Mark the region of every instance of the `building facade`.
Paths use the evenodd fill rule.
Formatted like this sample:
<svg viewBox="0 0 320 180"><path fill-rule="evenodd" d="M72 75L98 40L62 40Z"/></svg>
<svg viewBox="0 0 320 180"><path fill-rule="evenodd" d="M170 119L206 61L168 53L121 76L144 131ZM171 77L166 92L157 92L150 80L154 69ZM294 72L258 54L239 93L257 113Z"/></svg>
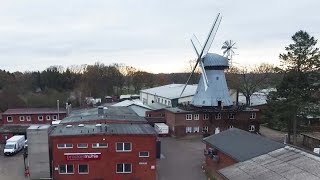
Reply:
<svg viewBox="0 0 320 180"><path fill-rule="evenodd" d="M57 109L43 108L21 108L19 109L9 109L2 114L2 118L3 124L51 124L51 122L57 120L65 118L67 114L65 110L59 110L59 113Z"/></svg>
<svg viewBox="0 0 320 180"><path fill-rule="evenodd" d="M170 134L179 137L189 135L215 134L233 127L256 133L259 132L260 124L260 118L261 114L258 109L247 109L239 111L227 110L222 110L214 112L205 111L201 110L183 110L179 108L165 108L165 109L150 111L146 112L146 117L163 117L166 119L166 123L169 127Z"/></svg>
<svg viewBox="0 0 320 180"><path fill-rule="evenodd" d="M100 124L96 125L88 124L67 126L61 125L55 128L50 135L52 153L53 171L53 178L57 180L72 180L85 179L108 180L156 180L156 136L155 132L151 126L147 124L113 124Z"/></svg>

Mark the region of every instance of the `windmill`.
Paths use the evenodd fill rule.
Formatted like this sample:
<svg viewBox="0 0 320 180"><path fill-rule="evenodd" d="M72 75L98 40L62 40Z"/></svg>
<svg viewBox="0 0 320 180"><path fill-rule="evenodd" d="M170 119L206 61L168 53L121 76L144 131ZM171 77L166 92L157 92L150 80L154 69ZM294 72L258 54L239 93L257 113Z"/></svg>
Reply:
<svg viewBox="0 0 320 180"><path fill-rule="evenodd" d="M222 47L221 48L223 51L223 56L227 57L229 59L229 63L232 67L232 59L233 55L235 55L234 49L238 49L235 46L236 43L231 40L228 40L224 42Z"/></svg>
<svg viewBox="0 0 320 180"><path fill-rule="evenodd" d="M202 71L201 75L196 92L190 104L196 107L208 107L231 106L232 102L229 93L225 77L224 70L229 67L228 58L214 53L208 53L215 36L220 24L222 17L219 12L210 30L207 38L204 44L200 50L201 45L195 34L191 40L192 45L196 53L197 57L197 61L180 95L182 95L190 79L198 65L200 65Z"/></svg>

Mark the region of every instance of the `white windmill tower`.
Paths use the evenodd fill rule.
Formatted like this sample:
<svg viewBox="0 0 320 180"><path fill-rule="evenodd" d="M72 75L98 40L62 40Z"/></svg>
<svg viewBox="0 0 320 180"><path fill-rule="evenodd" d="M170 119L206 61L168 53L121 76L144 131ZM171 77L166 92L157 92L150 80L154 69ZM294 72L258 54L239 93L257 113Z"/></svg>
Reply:
<svg viewBox="0 0 320 180"><path fill-rule="evenodd" d="M220 24L222 18L219 12L216 18L205 42L201 50L201 51L196 47L195 42L199 44L197 38L191 40L193 46L198 58L193 70L188 79L180 95L182 95L188 83L196 68L199 63L202 70L202 74L198 84L197 90L190 104L196 107L210 107L229 106L233 105L229 92L225 76L224 69L229 68L229 61L227 57L223 56L213 53L208 53L215 36Z"/></svg>

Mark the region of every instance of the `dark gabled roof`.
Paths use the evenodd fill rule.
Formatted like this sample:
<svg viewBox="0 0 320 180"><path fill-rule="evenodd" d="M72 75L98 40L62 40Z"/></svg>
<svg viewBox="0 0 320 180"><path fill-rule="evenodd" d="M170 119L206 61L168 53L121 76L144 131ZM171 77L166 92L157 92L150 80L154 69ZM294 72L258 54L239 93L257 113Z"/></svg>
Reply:
<svg viewBox="0 0 320 180"><path fill-rule="evenodd" d="M275 141L268 139L262 136L258 135L245 131L236 128L232 128L225 131L223 131L218 134L212 135L203 139L203 141L211 145L236 160L240 162L268 153L277 149L285 147L284 144L279 143Z"/></svg>
<svg viewBox="0 0 320 180"><path fill-rule="evenodd" d="M7 115L26 114L26 115L31 114L57 114L58 112L58 110L54 108L18 108L14 109L9 109L4 112L3 115ZM60 114L65 113L67 112L63 109L60 109L59 112Z"/></svg>
<svg viewBox="0 0 320 180"><path fill-rule="evenodd" d="M156 134L155 130L148 124L138 124L126 123L120 124L116 123L112 123L106 124L108 123L103 123L98 126L96 124L92 124L70 125L57 125L51 133L50 136L70 136L74 135L79 136L83 135L102 134L108 134L113 135L111 134L126 135L150 135L155 136Z"/></svg>

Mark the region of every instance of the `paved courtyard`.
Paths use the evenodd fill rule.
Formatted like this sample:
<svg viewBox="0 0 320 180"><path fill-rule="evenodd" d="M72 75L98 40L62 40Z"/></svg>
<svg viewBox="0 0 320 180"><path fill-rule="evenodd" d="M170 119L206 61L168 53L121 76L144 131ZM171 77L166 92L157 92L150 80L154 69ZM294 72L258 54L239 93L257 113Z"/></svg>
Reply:
<svg viewBox="0 0 320 180"><path fill-rule="evenodd" d="M159 160L157 162L158 180L204 180L206 179L205 175L202 171L201 167L204 160L203 150L206 146L201 142L202 138L200 137L196 137L180 139L173 138L169 137L164 137L166 138L161 138L161 145L162 153L163 157Z"/></svg>
<svg viewBox="0 0 320 180"><path fill-rule="evenodd" d="M3 152L3 148L4 147L0 146L0 180L24 180L28 179L24 177L24 172L23 155L23 151L21 151L17 154L12 156L4 156Z"/></svg>

